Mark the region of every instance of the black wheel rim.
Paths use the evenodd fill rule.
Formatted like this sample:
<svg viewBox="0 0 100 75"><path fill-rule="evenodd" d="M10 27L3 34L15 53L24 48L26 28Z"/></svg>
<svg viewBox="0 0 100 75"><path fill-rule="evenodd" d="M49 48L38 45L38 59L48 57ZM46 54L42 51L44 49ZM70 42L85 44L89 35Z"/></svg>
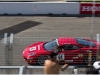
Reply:
<svg viewBox="0 0 100 75"><path fill-rule="evenodd" d="M40 65L44 65L44 61L48 58L45 56L40 56L38 59L38 64Z"/></svg>

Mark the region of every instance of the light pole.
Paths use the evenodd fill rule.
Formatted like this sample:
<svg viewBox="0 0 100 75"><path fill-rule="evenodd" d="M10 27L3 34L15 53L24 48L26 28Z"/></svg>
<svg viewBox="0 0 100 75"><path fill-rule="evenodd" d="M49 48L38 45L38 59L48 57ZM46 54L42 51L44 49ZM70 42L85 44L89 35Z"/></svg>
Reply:
<svg viewBox="0 0 100 75"><path fill-rule="evenodd" d="M93 40L94 29L95 21L95 9L96 11L95 6L95 0L93 0L92 5L92 14L91 23L90 36L91 40ZM91 66L92 62L92 43L90 43L90 51L88 57L88 66Z"/></svg>
<svg viewBox="0 0 100 75"><path fill-rule="evenodd" d="M93 0L92 5L92 12L91 25L91 34L90 38L93 39L94 30L95 20L95 9L96 11L95 6L95 0Z"/></svg>

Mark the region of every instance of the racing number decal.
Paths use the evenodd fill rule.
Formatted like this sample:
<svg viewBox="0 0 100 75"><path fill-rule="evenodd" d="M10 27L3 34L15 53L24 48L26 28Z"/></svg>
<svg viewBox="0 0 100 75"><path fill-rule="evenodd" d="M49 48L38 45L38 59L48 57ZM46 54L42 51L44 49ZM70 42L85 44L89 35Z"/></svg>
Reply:
<svg viewBox="0 0 100 75"><path fill-rule="evenodd" d="M64 60L64 54L60 54L58 55L57 56L57 60Z"/></svg>
<svg viewBox="0 0 100 75"><path fill-rule="evenodd" d="M36 50L36 47L32 47L31 46L30 51L32 51Z"/></svg>

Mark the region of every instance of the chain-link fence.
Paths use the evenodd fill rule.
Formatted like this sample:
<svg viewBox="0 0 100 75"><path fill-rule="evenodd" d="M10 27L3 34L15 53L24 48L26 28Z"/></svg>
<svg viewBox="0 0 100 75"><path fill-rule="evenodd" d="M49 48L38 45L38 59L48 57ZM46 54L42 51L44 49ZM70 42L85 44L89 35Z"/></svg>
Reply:
<svg viewBox="0 0 100 75"><path fill-rule="evenodd" d="M49 41L53 38L51 37L14 37L13 50L13 57L14 61L13 59L13 65L24 65L25 63L24 58L23 60L22 54L23 50L29 45L33 44L33 43L41 41Z"/></svg>
<svg viewBox="0 0 100 75"><path fill-rule="evenodd" d="M0 59L1 62L0 63L1 66L6 65L10 65L8 66L14 65L18 65L16 66L23 65L28 65L25 61L22 56L22 53L25 48L31 44L36 43L34 42L46 41L44 42L50 41L55 38L59 38L57 37L16 37L11 35L10 37L6 37L5 39L5 37L3 34L1 37L0 43L1 41L0 45L1 49L0 47L1 50ZM26 72L26 74L43 74L43 67L42 69L40 68L30 68L32 69L27 69ZM1 69L0 72L0 74L6 74L4 73L11 74L15 74L19 73L19 69ZM74 72L73 73L74 69L72 68L68 68L70 69L67 69L63 72L59 72L62 74L73 74ZM79 74L84 74L86 69L86 67L84 68L77 68ZM75 37L78 38L90 38L88 37ZM80 65L79 63L77 66ZM95 39L96 41L96 36ZM6 39L6 41L4 40ZM76 66L75 64L74 66Z"/></svg>
<svg viewBox="0 0 100 75"><path fill-rule="evenodd" d="M0 53L1 53L0 56L1 54L0 59L1 57L0 61L1 59L0 65L27 65L27 64L24 59L22 55L24 49L28 46L36 42L38 42L42 41L46 42L50 41L55 38L59 38L57 37L15 37L11 36L13 37L8 38L7 39L8 39L6 43L7 43L6 45L4 40L6 39L0 40L2 41L1 42L0 44L1 48L1 52ZM80 53L80 51L78 55L77 57L76 57L75 55L73 59L73 60L78 58L78 57L79 56L81 56L82 55L83 57L82 53L81 55L79 55ZM69 57L71 57L73 55L73 51L70 55L66 55ZM88 37L77 37L80 38L90 38ZM11 38L14 40L11 41ZM69 62L72 60L68 60ZM88 52L87 57L89 54ZM85 60L88 60L88 56L87 59ZM12 41L14 42L12 43L11 44ZM77 59L76 62L78 62ZM82 61L81 59L80 62ZM80 65L79 63L78 65Z"/></svg>
<svg viewBox="0 0 100 75"><path fill-rule="evenodd" d="M86 20L86 22L84 22L83 19L83 17L81 21L80 19L82 18L80 16L77 23L76 18L72 19L73 18L66 19L57 18L57 19L59 19L59 21L53 21L49 22L49 19L46 18L42 23L47 23L43 26L42 24L40 27L34 28L33 27L32 32L30 36L29 37L25 37L22 35L21 37L13 36L12 40L13 42L13 44L11 44L11 40L10 38L12 37L7 37L7 40L5 42L8 44L6 45L5 46L4 39L4 35L1 35L0 38L0 51L1 49L0 56L0 63L1 67L3 65L14 65L12 66L19 65L17 66L22 65L28 65L23 58L22 55L23 50L28 46L33 43L40 41L50 41L55 38L59 38L58 37L46 37L48 33L48 36L50 35L52 36L56 35L54 36L62 36L62 35L66 36L89 36L87 37L78 37L81 38L91 38L89 37L90 35L90 23L87 19L88 18L84 18L84 20ZM5 73L9 74L9 73L13 74L17 74L19 73L19 69L0 69L0 74L5 74ZM33 68L35 69L27 69L26 75L27 74L32 74L34 73L39 74L43 73L43 69L37 68L39 69ZM60 73L65 74L73 74L73 69L68 69L65 71ZM84 74L85 72L86 67L84 68L76 68L78 69L78 73L80 74ZM95 33L99 33L99 31L96 31L97 30L99 30L99 21L97 20L95 21L97 25L96 24L95 29ZM53 31L55 32L52 32L56 34L51 35L52 33L51 31L49 34L48 30ZM56 22L57 24L57 26L54 24L51 22ZM19 26L22 26L20 23L18 28L22 28ZM37 36L46 36L44 37L35 37ZM27 34L27 36L29 35L26 32L24 35L26 35ZM26 22L23 24L25 27ZM94 39L96 39L96 35L94 34L95 35ZM28 26L31 23L27 23ZM37 18L33 18L30 20L38 18L36 17ZM51 27L46 27L47 25ZM17 28L16 25L14 28ZM67 23L66 21L67 19L68 21ZM33 25L34 25L33 21L32 24ZM39 32L37 31L42 30ZM56 18L54 19L52 20L55 20ZM44 34L44 35L42 34L43 32ZM11 30L10 28L9 31ZM15 29L17 30L19 29ZM63 34L61 35L59 34ZM80 65L79 63L78 65ZM64 21L65 20L65 23ZM62 24L63 23L65 24ZM84 26L83 24L84 23ZM55 30L57 31L54 31ZM35 34L32 34L33 33ZM80 34L82 35L79 35ZM33 37L30 37L31 36Z"/></svg>

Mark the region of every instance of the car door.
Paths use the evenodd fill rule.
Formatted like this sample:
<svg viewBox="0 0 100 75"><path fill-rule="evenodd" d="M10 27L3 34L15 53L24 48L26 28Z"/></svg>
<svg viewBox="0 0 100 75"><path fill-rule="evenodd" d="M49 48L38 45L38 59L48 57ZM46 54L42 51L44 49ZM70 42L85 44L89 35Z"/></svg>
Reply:
<svg viewBox="0 0 100 75"><path fill-rule="evenodd" d="M57 56L57 60L63 61L65 63L69 63L69 64L73 63L77 63L81 62L81 59L83 59L83 55L80 48L74 45L69 46L71 45L64 45L65 47L61 49L64 49L60 52L59 53L58 58Z"/></svg>

